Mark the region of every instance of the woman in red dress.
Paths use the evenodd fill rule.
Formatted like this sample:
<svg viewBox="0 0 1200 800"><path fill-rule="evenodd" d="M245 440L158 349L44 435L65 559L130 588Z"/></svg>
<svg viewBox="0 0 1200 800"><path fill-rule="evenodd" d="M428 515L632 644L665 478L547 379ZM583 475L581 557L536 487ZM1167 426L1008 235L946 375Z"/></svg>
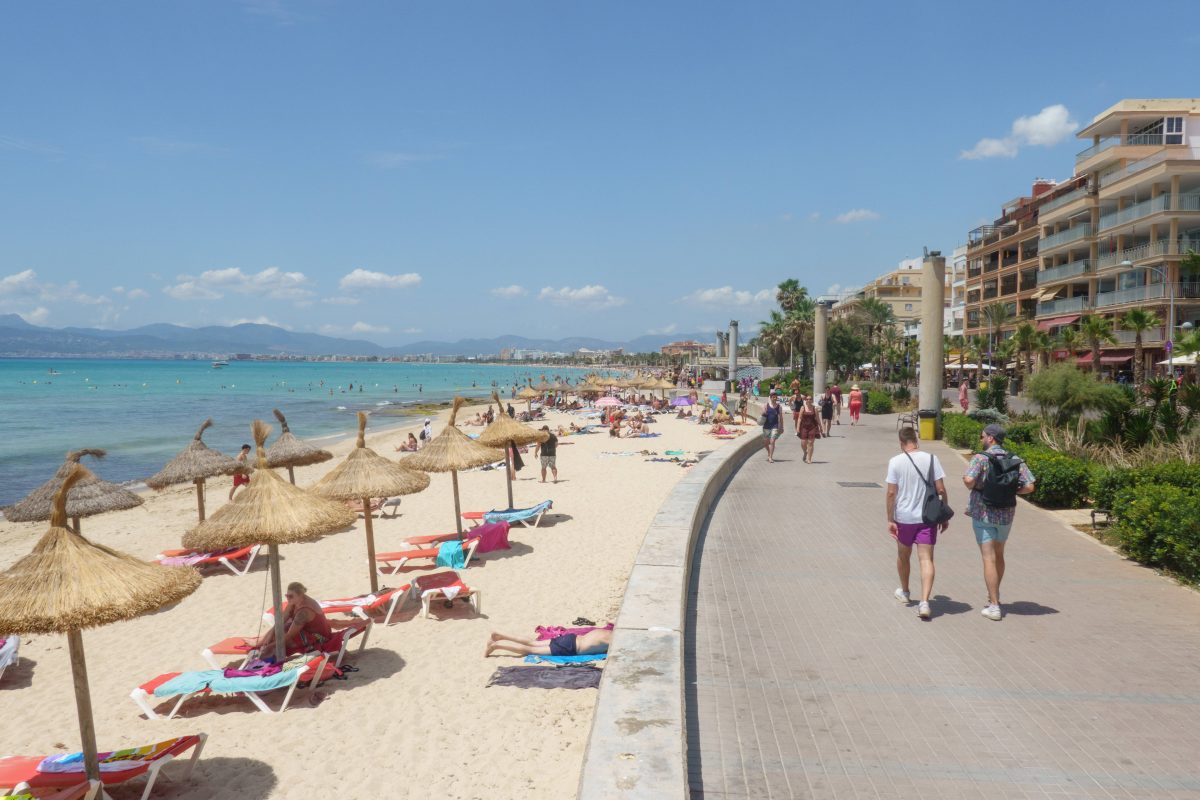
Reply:
<svg viewBox="0 0 1200 800"><path fill-rule="evenodd" d="M818 413L812 402L811 396L805 395L803 399L803 403L798 415L799 419L797 436L801 439L805 463L812 463L815 439L820 436L820 423L818 419Z"/></svg>

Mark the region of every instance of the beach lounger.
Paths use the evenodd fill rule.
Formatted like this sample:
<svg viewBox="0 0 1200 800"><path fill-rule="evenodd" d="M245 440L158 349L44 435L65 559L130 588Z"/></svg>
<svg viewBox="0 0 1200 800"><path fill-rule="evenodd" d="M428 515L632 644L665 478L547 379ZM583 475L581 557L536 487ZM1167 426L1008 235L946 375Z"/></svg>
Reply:
<svg viewBox="0 0 1200 800"><path fill-rule="evenodd" d="M403 598L410 589L410 583L394 589L384 587L376 592L352 597L317 601L326 614L346 614L361 620L370 620L372 614L383 611L385 625L389 624L393 614L398 607L403 605ZM273 608L264 612L264 619L271 620L273 616ZM365 646L365 639L360 649ZM286 601L283 606L286 611Z"/></svg>
<svg viewBox="0 0 1200 800"><path fill-rule="evenodd" d="M340 668L349 644L354 638L362 636L357 652L361 653L367 643L373 622L372 618L364 616L348 626L334 630L332 637L320 651L313 651L309 654L315 657L322 654L331 656L333 665ZM201 658L214 669L223 668L216 656L233 656L243 658L238 667L245 665L260 654L254 645L248 642L245 637L229 637L206 648L201 653ZM411 588L407 585L401 589L396 590L391 601L394 606L398 599L401 604L404 593ZM263 615L269 623L273 618L273 608Z"/></svg>
<svg viewBox="0 0 1200 800"><path fill-rule="evenodd" d="M397 574L402 568L419 569L434 568L436 564L409 565L412 560L428 560L434 563L439 555L440 545L437 547L412 549L376 554L376 567L380 574ZM478 537L465 539L460 543L463 550L464 560L463 569L467 566L474 555L480 541Z"/></svg>
<svg viewBox="0 0 1200 800"><path fill-rule="evenodd" d="M215 565L221 565L229 569L234 575L243 576L251 569L262 545L254 545L246 547L210 552L187 549L166 550L156 556L156 561L163 565L182 565L200 568ZM244 560L244 564L240 568L234 564Z"/></svg>
<svg viewBox="0 0 1200 800"><path fill-rule="evenodd" d="M140 800L149 797L159 775L166 765L178 759L191 748L193 752L182 771L173 777L188 779L203 749L208 735L202 733L172 739L132 751L118 751L100 754L101 782L104 786L113 786L144 776L148 779ZM82 753L63 756L17 756L0 758L0 787L26 787L40 793L50 790L76 788L85 777ZM61 771L48 771L52 767Z"/></svg>
<svg viewBox="0 0 1200 800"><path fill-rule="evenodd" d="M523 509L516 509L494 510L486 512L468 512L461 515L478 526L480 518L485 523L502 522L507 522L511 525L518 522L527 527L538 527L545 512L552 508L552 500L547 500L535 506Z"/></svg>
<svg viewBox="0 0 1200 800"><path fill-rule="evenodd" d="M0 798L7 798L11 800L94 800L98 795L101 785L99 781L86 781L75 786L49 793L41 793L35 797L27 785L21 784L13 788L10 793L0 794Z"/></svg>
<svg viewBox="0 0 1200 800"><path fill-rule="evenodd" d="M2 678L6 668L17 663L19 659L20 637L13 635L6 638L0 639L0 678Z"/></svg>
<svg viewBox="0 0 1200 800"><path fill-rule="evenodd" d="M417 577L413 583L413 594L420 599L421 605L420 617L428 619L431 601L439 597L450 603L457 599L466 599L477 616L481 610L481 592L464 584L456 571L448 571Z"/></svg>
<svg viewBox="0 0 1200 800"><path fill-rule="evenodd" d="M368 510L372 513L379 511L390 498L385 497L379 498L372 498ZM363 514L363 505L361 500L349 500L345 502L346 507L358 513Z"/></svg>
<svg viewBox="0 0 1200 800"><path fill-rule="evenodd" d="M510 545L506 539L510 525L506 522L496 522L473 527L470 531L460 534L456 532L452 533L411 537L404 539L401 544L407 547L430 547L448 541L479 538L480 542L476 550L477 555L500 549L509 549ZM483 514L479 511L481 519Z"/></svg>
<svg viewBox="0 0 1200 800"><path fill-rule="evenodd" d="M302 667L288 669L270 676L254 677L225 677L222 669L215 669L182 673L178 672L166 673L138 686L129 695L149 720L172 719L187 700L196 696L214 693L244 696L264 714L283 713L289 704L296 688L301 682L310 681L312 688L333 673L334 668L330 661L330 655L326 653L311 659ZM288 689L277 713L272 711L261 696L282 688ZM154 710L154 700L162 701L173 697L179 698L165 718Z"/></svg>

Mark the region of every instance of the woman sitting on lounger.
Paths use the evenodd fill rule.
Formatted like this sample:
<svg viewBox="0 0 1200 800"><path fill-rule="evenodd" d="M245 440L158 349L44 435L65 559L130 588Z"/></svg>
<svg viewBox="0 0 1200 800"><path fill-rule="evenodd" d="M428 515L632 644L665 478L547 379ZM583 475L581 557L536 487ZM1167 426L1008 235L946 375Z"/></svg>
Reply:
<svg viewBox="0 0 1200 800"><path fill-rule="evenodd" d="M410 433L408 435L407 441L395 448L396 451L401 452L415 452L418 448L418 442L414 434Z"/></svg>
<svg viewBox="0 0 1200 800"><path fill-rule="evenodd" d="M485 652L485 657L489 657L497 650L507 651L519 655L540 655L563 656L590 655L607 653L612 640L613 630L605 628L592 630L583 634L567 634L550 639L540 641L511 636L497 632L492 633Z"/></svg>
<svg viewBox="0 0 1200 800"><path fill-rule="evenodd" d="M333 636L330 624L318 602L307 595L306 587L298 582L293 582L288 585L285 596L286 606L284 614L285 644L287 653L302 653L318 649ZM274 628L270 628L254 645L263 652L269 652L274 642Z"/></svg>

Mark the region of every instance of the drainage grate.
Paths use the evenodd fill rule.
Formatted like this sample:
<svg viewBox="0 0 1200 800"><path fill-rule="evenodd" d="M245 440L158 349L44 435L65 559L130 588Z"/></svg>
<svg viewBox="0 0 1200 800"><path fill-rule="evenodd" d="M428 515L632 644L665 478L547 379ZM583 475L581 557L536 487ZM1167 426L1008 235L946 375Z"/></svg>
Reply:
<svg viewBox="0 0 1200 800"><path fill-rule="evenodd" d="M845 488L883 488L880 484L873 482L849 482L837 481L838 485Z"/></svg>

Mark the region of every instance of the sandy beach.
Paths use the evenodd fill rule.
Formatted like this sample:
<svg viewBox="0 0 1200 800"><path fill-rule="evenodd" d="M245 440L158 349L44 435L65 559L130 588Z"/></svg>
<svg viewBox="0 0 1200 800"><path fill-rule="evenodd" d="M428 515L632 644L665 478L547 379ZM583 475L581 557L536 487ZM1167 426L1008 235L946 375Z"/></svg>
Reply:
<svg viewBox="0 0 1200 800"><path fill-rule="evenodd" d="M191 782L160 781L153 796L164 798L301 798L332 792L346 798L418 797L481 798L572 797L575 792L597 691L484 688L495 667L520 663L516 657L482 657L490 630L532 636L535 625L567 625L581 615L602 624L615 616L635 553L654 513L685 470L675 464L648 462L638 451L704 451L727 445L696 425L661 414L652 428L658 437L614 440L605 433L561 438L558 454L559 484L540 484L531 450L513 488L517 507L552 499L555 507L538 529L512 528L512 549L484 555L462 572L465 582L483 592L483 614L475 618L462 603L420 619L414 602L389 626L375 625L366 651L346 656L360 670L320 686L317 704L307 688L299 690L284 715L264 715L240 697L193 698L174 721L147 721L128 697L132 688L164 672L204 669L200 650L227 636L257 634L269 599L265 557L244 577L211 569L199 590L177 606L141 619L84 632L99 749L128 747L201 731L210 738ZM79 742L65 637L35 636L23 640L20 660L0 681L6 720L0 754L45 754L78 750ZM194 490L189 484L150 494L142 508L82 520L86 537L145 559L179 545L181 535L196 523ZM310 543L281 547L283 581L300 580L317 599L359 594L369 589L362 519L351 530ZM454 527L450 476L434 473L429 490L404 498L397 518L375 518L376 544L380 551L398 549L405 536L450 532ZM466 472L459 477L463 510L486 510L507 505L502 470ZM0 522L0 567L6 568L28 551L48 525ZM368 445L389 459L412 425L368 434ZM347 439L334 445L335 461L296 470L299 485L310 485L332 468L354 443ZM212 479L206 500L210 514L226 501L231 479ZM547 421L552 429L580 418L552 412ZM110 792L117 799L138 796L140 783ZM381 576L381 586L408 582L409 576ZM435 433L446 422L448 410L434 420ZM471 419L477 407L462 409L459 420ZM180 431L181 447L192 432ZM277 708L280 692L267 700Z"/></svg>

